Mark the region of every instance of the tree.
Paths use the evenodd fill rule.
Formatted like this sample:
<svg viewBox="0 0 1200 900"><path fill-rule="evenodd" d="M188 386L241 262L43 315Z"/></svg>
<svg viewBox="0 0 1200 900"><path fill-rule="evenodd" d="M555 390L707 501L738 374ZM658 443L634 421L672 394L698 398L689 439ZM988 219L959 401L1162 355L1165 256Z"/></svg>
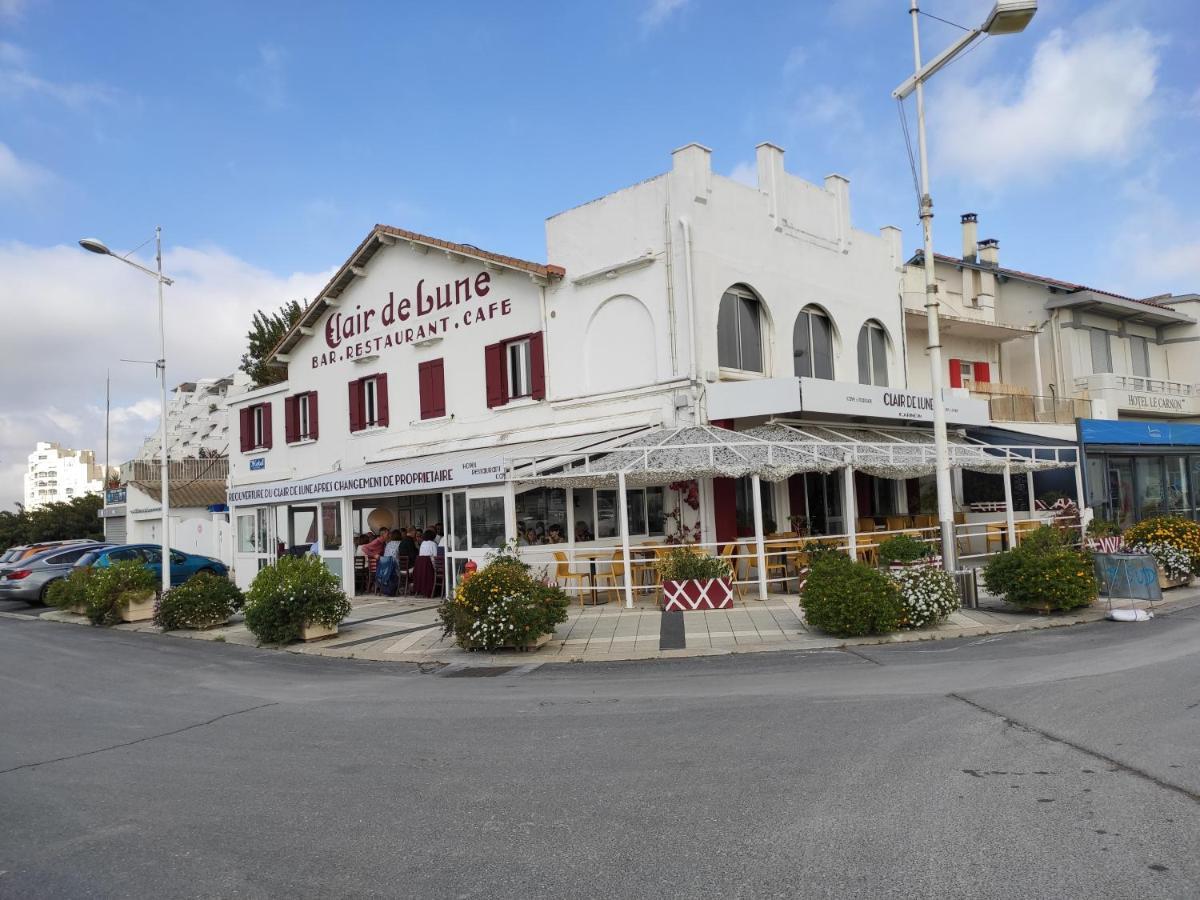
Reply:
<svg viewBox="0 0 1200 900"><path fill-rule="evenodd" d="M98 513L105 503L101 494L90 494L74 498L68 502L55 502L31 511L18 504L16 511L0 510L0 550L17 545L48 541L87 538L99 540L103 538L103 525Z"/></svg>
<svg viewBox="0 0 1200 900"><path fill-rule="evenodd" d="M282 381L286 378L286 367L271 363L268 357L283 337L298 321L307 301L292 300L284 304L278 312L270 313L259 310L254 315L251 328L247 334L248 344L247 352L243 354L239 368L250 376L256 388Z"/></svg>

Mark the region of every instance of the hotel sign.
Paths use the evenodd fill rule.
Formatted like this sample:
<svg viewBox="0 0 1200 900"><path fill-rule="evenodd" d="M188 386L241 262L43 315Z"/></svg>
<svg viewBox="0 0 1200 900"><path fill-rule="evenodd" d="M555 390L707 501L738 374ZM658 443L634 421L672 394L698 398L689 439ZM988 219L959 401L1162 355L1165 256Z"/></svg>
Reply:
<svg viewBox="0 0 1200 900"><path fill-rule="evenodd" d="M893 388L800 377L801 411L806 414L813 413L843 415L925 422L933 422L933 395ZM945 390L943 394L947 422L956 424L985 425L989 424L989 408L986 401L973 398L957 396Z"/></svg>

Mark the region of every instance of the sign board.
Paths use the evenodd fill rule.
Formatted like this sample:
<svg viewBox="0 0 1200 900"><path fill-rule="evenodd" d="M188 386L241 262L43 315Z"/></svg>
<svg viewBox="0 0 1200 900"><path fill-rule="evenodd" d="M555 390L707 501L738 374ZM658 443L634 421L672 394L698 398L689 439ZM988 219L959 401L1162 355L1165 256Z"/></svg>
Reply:
<svg viewBox="0 0 1200 900"><path fill-rule="evenodd" d="M111 505L122 504L126 502L127 492L127 488L108 489L105 493L105 503Z"/></svg>
<svg viewBox="0 0 1200 900"><path fill-rule="evenodd" d="M933 395L893 388L800 377L801 410L805 413L846 415L925 422L933 422ZM956 424L989 425L989 407L986 401L968 397L960 397L949 391L942 391L947 422Z"/></svg>
<svg viewBox="0 0 1200 900"><path fill-rule="evenodd" d="M1152 556L1142 554L1122 553L1096 553L1094 557L1097 577L1100 585L1100 594L1111 599L1162 600L1156 562Z"/></svg>
<svg viewBox="0 0 1200 900"><path fill-rule="evenodd" d="M257 471L265 469L265 457L251 458L249 464L249 469L252 471Z"/></svg>
<svg viewBox="0 0 1200 900"><path fill-rule="evenodd" d="M1185 423L1147 422L1112 420L1082 419L1079 424L1080 440L1086 444L1176 445L1200 445L1200 425Z"/></svg>

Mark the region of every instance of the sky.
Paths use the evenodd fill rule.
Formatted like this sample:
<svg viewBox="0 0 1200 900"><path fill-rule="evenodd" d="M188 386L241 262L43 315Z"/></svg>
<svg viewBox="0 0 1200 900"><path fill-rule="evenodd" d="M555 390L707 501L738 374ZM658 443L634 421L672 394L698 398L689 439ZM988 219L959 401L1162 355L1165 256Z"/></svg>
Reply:
<svg viewBox="0 0 1200 900"><path fill-rule="evenodd" d="M119 360L157 357L154 283L133 269L78 249L77 239L92 235L125 253L165 229L169 381L221 376L235 370L253 311L311 296L379 222L545 262L544 218L669 169L671 150L694 140L712 148L716 172L753 181L754 145L768 140L785 148L787 170L816 183L833 171L850 178L853 222L857 228L901 227L907 253L920 246L916 197L893 90L913 69L907 0L608 0L416 3L175 3L0 0L0 398L0 508L19 500L26 458L40 439L104 451L104 384L111 370L113 401L111 455L114 464L131 457L158 424L153 367ZM1193 0L1044 0L1026 33L986 39L931 80L926 94L936 246L958 254L960 212L977 212L980 236L1000 239L1001 264L1138 297L1200 291L1200 4ZM962 31L984 21L992 0L923 0L920 39L927 59ZM133 258L153 264L145 246Z"/></svg>

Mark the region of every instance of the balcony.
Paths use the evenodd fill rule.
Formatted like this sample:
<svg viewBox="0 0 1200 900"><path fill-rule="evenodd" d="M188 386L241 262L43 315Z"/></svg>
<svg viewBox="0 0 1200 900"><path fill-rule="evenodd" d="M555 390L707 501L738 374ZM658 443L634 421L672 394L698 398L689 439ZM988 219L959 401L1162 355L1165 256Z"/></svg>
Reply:
<svg viewBox="0 0 1200 900"><path fill-rule="evenodd" d="M1098 373L1075 379L1076 391L1086 396L1097 407L1095 411L1098 418L1115 418L1118 411L1165 416L1200 416L1200 389L1194 384L1155 378L1104 373Z"/></svg>
<svg viewBox="0 0 1200 900"><path fill-rule="evenodd" d="M208 459L188 459L169 461L168 468L171 507L205 507L226 502L226 484L229 470L228 457L217 457ZM160 462L153 460L134 460L121 465L121 482L131 485L155 500L160 500Z"/></svg>
<svg viewBox="0 0 1200 900"><path fill-rule="evenodd" d="M1002 393L971 390L971 396L986 400L992 422L1059 424L1074 424L1076 418L1092 418L1092 403L1086 400L1016 393Z"/></svg>

